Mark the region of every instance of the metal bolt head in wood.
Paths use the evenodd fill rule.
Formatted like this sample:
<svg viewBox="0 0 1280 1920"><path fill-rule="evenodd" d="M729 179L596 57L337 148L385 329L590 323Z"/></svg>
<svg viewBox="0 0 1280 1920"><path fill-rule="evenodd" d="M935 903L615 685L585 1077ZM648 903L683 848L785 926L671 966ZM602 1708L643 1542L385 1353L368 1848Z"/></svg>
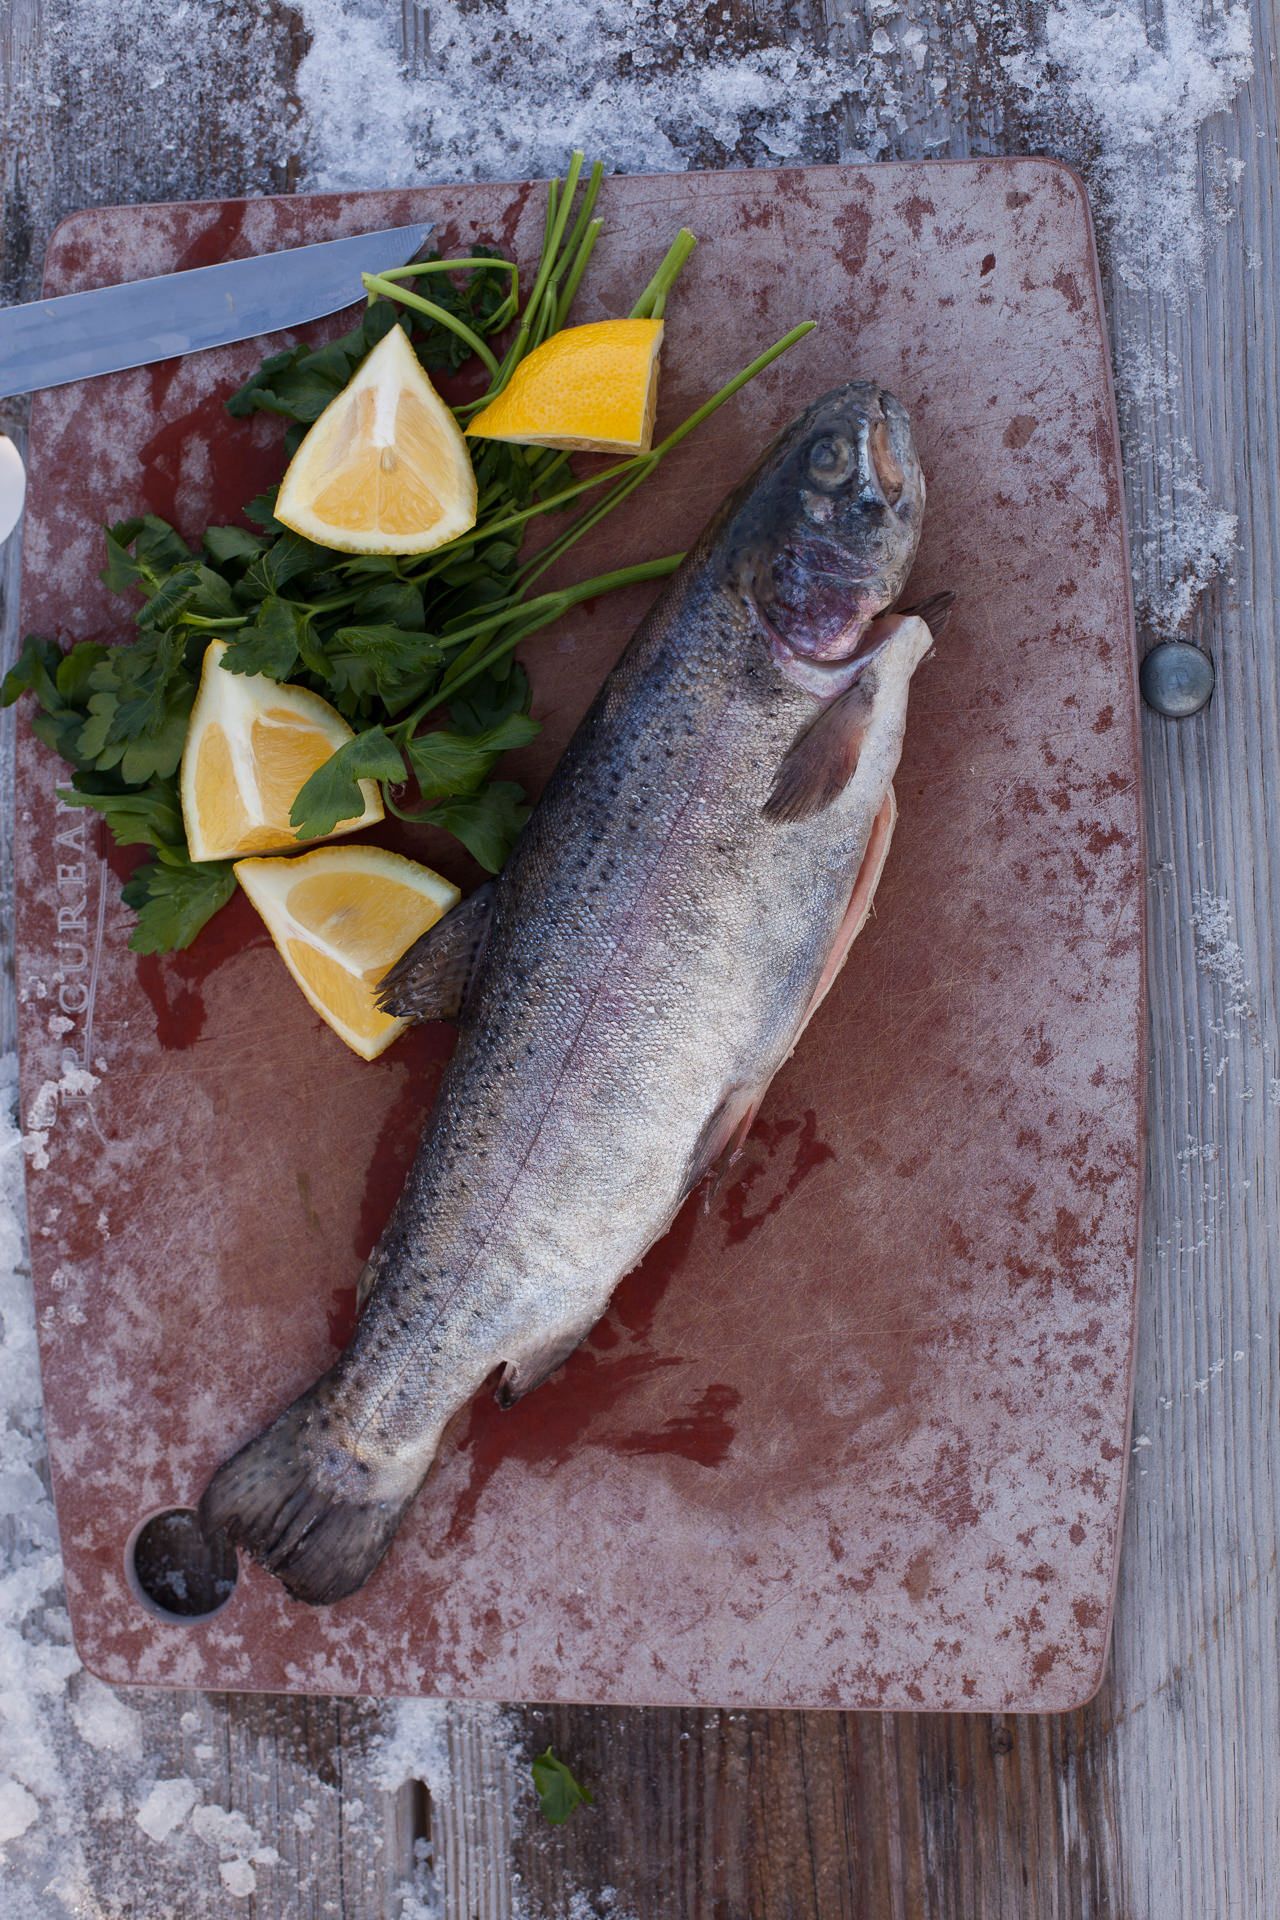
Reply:
<svg viewBox="0 0 1280 1920"><path fill-rule="evenodd" d="M1151 649L1141 661L1139 679L1142 696L1149 707L1166 717L1183 718L1198 713L1208 702L1215 687L1215 671L1211 657L1200 648L1187 642L1174 641L1159 644Z"/></svg>

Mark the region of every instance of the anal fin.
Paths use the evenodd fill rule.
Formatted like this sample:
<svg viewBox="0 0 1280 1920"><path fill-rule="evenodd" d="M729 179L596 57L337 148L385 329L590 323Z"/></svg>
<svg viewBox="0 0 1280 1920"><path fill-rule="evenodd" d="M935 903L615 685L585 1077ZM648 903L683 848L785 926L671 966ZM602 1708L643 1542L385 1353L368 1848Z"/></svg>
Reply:
<svg viewBox="0 0 1280 1920"><path fill-rule="evenodd" d="M738 1158L760 1105L764 1089L752 1087L733 1087L705 1124L692 1154L680 1199L688 1197L712 1168L717 1168L716 1189L731 1164Z"/></svg>
<svg viewBox="0 0 1280 1920"><path fill-rule="evenodd" d="M541 1344L527 1350L517 1358L507 1360L495 1391L495 1400L504 1410L510 1408L516 1401L542 1384L566 1362L595 1324L596 1314L588 1323L549 1335Z"/></svg>
<svg viewBox="0 0 1280 1920"><path fill-rule="evenodd" d="M421 1020L457 1021L462 1009L488 933L493 908L494 882L487 882L425 932L388 971L379 984L377 1002L379 1009L398 1018Z"/></svg>

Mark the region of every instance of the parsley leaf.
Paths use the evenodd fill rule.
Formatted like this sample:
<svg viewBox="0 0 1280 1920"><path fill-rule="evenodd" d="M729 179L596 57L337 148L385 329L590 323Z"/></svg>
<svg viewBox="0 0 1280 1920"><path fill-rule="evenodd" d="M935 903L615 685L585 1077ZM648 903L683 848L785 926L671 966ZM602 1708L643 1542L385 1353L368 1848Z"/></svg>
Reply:
<svg viewBox="0 0 1280 1920"><path fill-rule="evenodd" d="M508 717L487 731L468 735L437 729L410 739L405 748L424 799L473 794L485 783L500 753L528 744L540 732L540 725L523 713Z"/></svg>
<svg viewBox="0 0 1280 1920"><path fill-rule="evenodd" d="M318 560L326 564L332 561L333 556L302 536L287 530L251 562L236 594L242 602L277 594L286 584L315 567Z"/></svg>
<svg viewBox="0 0 1280 1920"><path fill-rule="evenodd" d="M59 796L66 805L93 808L102 813L118 845L146 844L158 849L164 847L182 848L186 842L180 799L176 781L156 781L143 788L113 790L98 784L104 776L76 774L73 789L59 789Z"/></svg>
<svg viewBox="0 0 1280 1920"><path fill-rule="evenodd" d="M84 718L88 676L108 650L96 643L81 642L65 657L54 642L34 635L27 635L17 663L8 671L0 688L0 706L10 706L26 692L34 693L39 709L32 722L36 736L71 765L81 765L77 744Z"/></svg>
<svg viewBox="0 0 1280 1920"><path fill-rule="evenodd" d="M97 642L78 642L61 658L57 668L56 679L58 694L73 707L83 705L87 700L94 670L100 662L106 658L110 649Z"/></svg>
<svg viewBox="0 0 1280 1920"><path fill-rule="evenodd" d="M385 577L376 579L360 593L352 608L353 619L360 624L390 623L412 632L422 631L427 623L422 589L403 579Z"/></svg>
<svg viewBox="0 0 1280 1920"><path fill-rule="evenodd" d="M104 529L108 563L99 576L112 592L123 592L141 580L141 570L128 548L142 530L143 520L135 519Z"/></svg>
<svg viewBox="0 0 1280 1920"><path fill-rule="evenodd" d="M527 711L530 701L529 682L524 670L518 663L511 663L505 681L494 674L488 680L473 683L466 693L453 698L449 704L450 717L460 731L474 734L496 726L510 715Z"/></svg>
<svg viewBox="0 0 1280 1920"><path fill-rule="evenodd" d="M138 923L129 943L130 950L141 955L189 947L211 916L228 902L237 888L232 861L192 863L184 848L160 848L159 857L138 867L122 889L123 901L137 912Z"/></svg>
<svg viewBox="0 0 1280 1920"><path fill-rule="evenodd" d="M557 1758L550 1746L531 1762L531 1772L543 1813L549 1824L558 1825L564 1824L578 1805L595 1805L592 1793L578 1783L564 1762Z"/></svg>
<svg viewBox="0 0 1280 1920"><path fill-rule="evenodd" d="M430 634L390 624L347 625L336 629L325 644L327 676L333 699L348 718L366 701L379 697L392 716L433 687L445 651Z"/></svg>
<svg viewBox="0 0 1280 1920"><path fill-rule="evenodd" d="M45 711L57 712L62 706L57 687L57 674L64 657L56 643L34 635L27 635L19 659L6 675L0 693L0 704L11 706L25 691L35 692Z"/></svg>
<svg viewBox="0 0 1280 1920"><path fill-rule="evenodd" d="M505 863L512 847L531 810L524 802L523 790L513 782L493 782L481 792L434 803L424 818L450 832L464 844L478 862L490 872L498 872Z"/></svg>
<svg viewBox="0 0 1280 1920"><path fill-rule="evenodd" d="M132 542L134 558L142 578L143 590L154 591L172 571L186 564L192 557L190 550L175 529L157 515L145 515ZM119 535L139 524L131 521L116 530Z"/></svg>
<svg viewBox="0 0 1280 1920"><path fill-rule="evenodd" d="M275 681L285 681L291 676L299 658L301 630L305 627L307 616L300 607L275 595L269 595L260 603L253 621L232 636L220 664L230 673L267 676Z"/></svg>
<svg viewBox="0 0 1280 1920"><path fill-rule="evenodd" d="M185 662L186 642L183 633L172 629L142 636L133 646L107 649L88 675L88 712L76 742L76 765L118 770L123 781L139 785L174 774L179 764L196 683Z"/></svg>
<svg viewBox="0 0 1280 1920"><path fill-rule="evenodd" d="M406 777L402 755L383 728L374 726L344 744L304 783L291 808L290 822L299 838L317 838L331 833L340 822L360 817L367 801L358 784L363 778L398 783Z"/></svg>
<svg viewBox="0 0 1280 1920"><path fill-rule="evenodd" d="M212 526L206 529L202 537L202 545L207 555L216 563L224 566L239 560L250 560L256 557L269 542L263 537L233 526Z"/></svg>
<svg viewBox="0 0 1280 1920"><path fill-rule="evenodd" d="M283 534L286 530L283 523L275 519L274 508L279 491L279 483L256 496L244 508L245 516L263 528L265 533L272 535Z"/></svg>

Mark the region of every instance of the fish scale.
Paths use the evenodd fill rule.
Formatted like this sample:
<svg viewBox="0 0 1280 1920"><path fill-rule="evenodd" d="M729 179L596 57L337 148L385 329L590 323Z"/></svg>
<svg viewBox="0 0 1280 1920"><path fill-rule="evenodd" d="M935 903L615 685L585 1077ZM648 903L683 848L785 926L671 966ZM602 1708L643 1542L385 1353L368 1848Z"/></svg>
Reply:
<svg viewBox="0 0 1280 1920"><path fill-rule="evenodd" d="M400 1200L368 1265L369 1300L349 1347L325 1376L215 1474L200 1508L207 1527L224 1528L305 1600L325 1604L355 1590L372 1573L428 1471L448 1421L499 1368L504 1402L538 1385L591 1329L619 1281L668 1228L687 1192L737 1142L864 919L892 826L891 783L903 736L910 676L933 642L923 619L883 613L896 600L917 546L925 492L903 408L880 388L855 382L820 399L777 440L717 513L609 676L565 752L495 887L445 918L388 976L383 1003L421 1018L456 1013L460 1034ZM810 573L819 614L807 621L803 583Z"/></svg>

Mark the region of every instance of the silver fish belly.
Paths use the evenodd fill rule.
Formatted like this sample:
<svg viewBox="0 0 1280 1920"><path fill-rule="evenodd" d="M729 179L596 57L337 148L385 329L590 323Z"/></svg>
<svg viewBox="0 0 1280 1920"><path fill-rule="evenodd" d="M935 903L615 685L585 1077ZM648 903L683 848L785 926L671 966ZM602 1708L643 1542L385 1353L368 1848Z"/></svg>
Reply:
<svg viewBox="0 0 1280 1920"><path fill-rule="evenodd" d="M326 1375L215 1474L200 1505L205 1526L227 1530L301 1599L325 1605L357 1589L373 1572L428 1471L447 1423L497 1368L504 1403L538 1385L566 1359L705 1173L735 1147L862 925L888 845L910 678L933 641L921 616L891 613L917 547L925 492L904 409L879 387L854 382L823 397L783 433L713 519L614 669L568 747L499 879L446 918L387 976L383 1002L399 1012L458 1019L459 1037L403 1193L370 1263L371 1295L350 1345Z"/></svg>

